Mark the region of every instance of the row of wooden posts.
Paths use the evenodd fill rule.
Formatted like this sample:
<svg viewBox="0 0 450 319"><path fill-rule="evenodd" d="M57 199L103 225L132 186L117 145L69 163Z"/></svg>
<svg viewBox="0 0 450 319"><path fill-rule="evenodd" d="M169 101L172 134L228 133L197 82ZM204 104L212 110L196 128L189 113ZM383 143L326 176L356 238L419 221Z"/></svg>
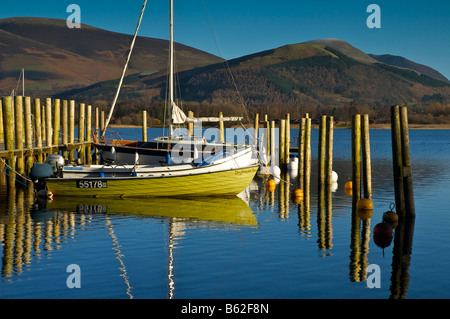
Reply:
<svg viewBox="0 0 450 319"><path fill-rule="evenodd" d="M408 128L407 108L394 105L391 109L391 125L394 183L396 209L400 217L414 217L415 215ZM352 118L351 130L352 148L351 162L352 168L352 207L356 208L357 201L362 198L372 199L372 182L371 159L369 128L369 114L354 114ZM333 125L334 121L332 116L321 116L319 123L318 162L318 174L319 196L327 188L331 187L331 179L333 168ZM307 113L300 121L298 140L298 187L303 190L305 201L309 201L311 168L311 119ZM279 130L278 161L281 171L285 172L290 162L291 141L290 132L290 114L286 114L284 119L280 120ZM266 143L267 151L272 161L275 161L275 121L268 121L266 114L264 120L267 137ZM255 120L255 136L258 136L259 117L256 113Z"/></svg>
<svg viewBox="0 0 450 319"><path fill-rule="evenodd" d="M75 101L46 98L43 104L39 98L16 96L8 96L0 99L0 143L4 139L5 150L0 152L0 169L4 172L8 172L11 187L14 183L16 171L20 176L27 176L34 162L44 162L46 154L62 152L67 162L92 163L92 105L79 102L78 131L78 140L75 139ZM414 211L412 191L411 164L409 153L409 144L407 111L406 107L393 106L391 110L392 118L391 123L396 201L397 208L403 211ZM369 124L369 116L357 114L352 119L352 194L354 203L361 197L361 183L364 191L363 197L372 199ZM319 120L318 174L319 186L331 185L333 154L333 116L322 116ZM311 169L311 118L306 113L300 122L298 138L298 178L299 186L305 194L309 194ZM290 116L288 112L279 122L278 160L281 171L285 171L290 163L291 141ZM273 163L275 160L275 138L276 122L265 115L263 123L266 129L266 150ZM98 133L104 128L104 112L95 108L95 128ZM147 113L143 111L142 141L147 141ZM257 137L260 124L259 114L255 114L254 133ZM224 132L223 121L219 121L219 135L224 141ZM4 185L5 174L1 173L0 185ZM189 132L193 129L191 122ZM191 111L188 116L193 116ZM219 114L219 119L224 115ZM94 161L98 160L94 155ZM6 170L6 164L10 169Z"/></svg>
<svg viewBox="0 0 450 319"><path fill-rule="evenodd" d="M357 186L353 192L355 200L361 197L360 187L361 183L361 139L363 140L362 147L364 186L364 197L370 199L372 190L371 183L370 145L369 136L369 118L367 114L363 114L363 121L361 121L361 114L353 115L352 136L352 179ZM333 161L333 141L334 121L333 116L321 116L319 123L318 158L318 181L319 187L331 186L332 181ZM301 119L299 127L297 152L298 150L298 177L299 187L305 193L309 193L311 170L311 119L307 113L305 117ZM280 120L279 130L278 157L278 161L281 171L286 171L290 161L291 144L290 127L290 114L286 114L284 119ZM275 162L275 121L268 121L265 116L265 124L267 135L267 153L271 155L271 160ZM258 113L255 118L255 134L257 134L259 124ZM361 122L364 128L361 133Z"/></svg>
<svg viewBox="0 0 450 319"><path fill-rule="evenodd" d="M16 179L20 180L22 176L27 176L35 160L41 164L45 160L46 154L59 153L61 150L64 157L69 163L92 163L92 156L86 155L91 153L93 140L91 134L92 126L92 106L84 103L79 103L78 125L78 139L75 138L75 108L76 104L74 100L65 100L46 98L42 104L39 98L32 99L28 97L17 96L13 97L9 96L0 99L0 142L4 142L4 150L0 152L0 168L2 172L0 182L2 186L6 183L5 172L9 177L8 187L14 187ZM95 111L95 130L99 132L100 117L98 107ZM104 111L101 117L102 129L104 126Z"/></svg>

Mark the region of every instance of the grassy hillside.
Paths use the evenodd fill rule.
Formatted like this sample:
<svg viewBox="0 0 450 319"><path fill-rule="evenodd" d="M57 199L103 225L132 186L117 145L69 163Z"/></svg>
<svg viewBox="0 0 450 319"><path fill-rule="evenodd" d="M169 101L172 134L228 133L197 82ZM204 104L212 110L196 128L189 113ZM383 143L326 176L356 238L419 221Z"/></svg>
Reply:
<svg viewBox="0 0 450 319"><path fill-rule="evenodd" d="M369 54L369 56L373 58L379 62L398 67L411 69L435 79L449 83L450 82L447 78L437 71L427 66L411 61L400 56L396 56L388 54L380 55Z"/></svg>
<svg viewBox="0 0 450 319"><path fill-rule="evenodd" d="M350 50L350 44L344 45L352 58L338 50L343 42L339 41L339 46L330 47L317 43L304 43L284 46L221 63L213 64L178 73L179 90L186 109L192 110L199 115L215 115L219 109L230 114L242 115L242 102L251 113L258 112L274 118L282 117L287 112L297 114L308 112L314 117L323 114L334 114L338 120L349 121L351 113L363 111L371 114L371 118L380 121L387 121L386 108L393 104L410 105L413 111L411 118L418 122L450 122L450 108L446 106L450 98L450 85L410 69L400 68L365 58L365 54L356 49ZM128 77L121 96L123 100L134 99L121 104L124 110L130 110L130 103L145 105L148 111L156 117L161 114L160 109L166 95L166 76L136 74ZM65 92L64 98L107 100L112 98L114 91L112 82L103 82L75 91ZM422 116L423 110L434 115L426 118Z"/></svg>
<svg viewBox="0 0 450 319"><path fill-rule="evenodd" d="M445 106L450 100L450 84L409 69L398 67L379 62L341 40L335 43L331 41L317 41L284 46L221 63L214 64L185 71L178 74L179 89L186 108L200 115L212 115L220 106L226 109L227 114L231 113L235 114L243 111L242 102L251 113L257 112L268 114L273 118L282 117L287 112L298 114L308 111L313 117L323 113L334 114L341 120L348 120L351 113L357 111L371 112L372 118L383 121L387 119L386 107L395 104L408 105L414 108L419 115L428 104L440 103ZM145 104L149 111L160 109L166 94L166 77L156 74L148 75L136 74L128 77L122 93L122 99L135 99L134 103ZM65 92L64 98L107 100L112 98L114 91L113 82L103 82L78 90ZM450 112L445 111L439 121L450 121ZM327 47L322 43L333 45ZM123 103L129 107L130 102Z"/></svg>
<svg viewBox="0 0 450 319"><path fill-rule="evenodd" d="M133 36L103 30L86 25L82 25L80 29L68 29L65 20L38 18L9 18L0 20L0 87L0 93L9 94L16 86L21 69L25 69L26 90L37 92L41 94L53 94L70 89L84 87L98 82L116 79L120 77ZM150 74L163 71L167 68L168 50L168 41L138 36L127 74L141 73ZM221 61L218 57L184 45L176 44L176 49L180 57L178 67L183 70Z"/></svg>

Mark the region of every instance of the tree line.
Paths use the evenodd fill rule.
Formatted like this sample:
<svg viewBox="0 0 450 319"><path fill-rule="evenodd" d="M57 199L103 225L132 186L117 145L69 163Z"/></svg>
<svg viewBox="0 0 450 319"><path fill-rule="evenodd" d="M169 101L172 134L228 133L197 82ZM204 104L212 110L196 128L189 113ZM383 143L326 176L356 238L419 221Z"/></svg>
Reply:
<svg viewBox="0 0 450 319"><path fill-rule="evenodd" d="M283 118L286 113L290 113L292 118L302 118L307 112L311 118L316 119L323 115L333 116L335 121L342 122L350 122L353 114L368 114L371 121L378 123L390 123L390 105L375 107L360 103L350 102L343 105L330 105L304 104L268 103L250 106L244 102L244 107L239 103L205 100L200 102L196 101L180 102L179 106L187 113L193 111L195 117L218 116L218 112L223 112L224 116L240 116L253 118L255 113L262 115L267 114L270 119L276 119ZM136 99L117 103L110 123L118 125L142 125L142 111L147 110L147 122L150 127L157 127L168 123L169 114L165 102L157 101L152 102ZM440 101L432 101L426 104L407 105L409 122L416 124L450 124L450 104ZM92 103L94 108L98 107L100 111L104 110L108 114L111 102L103 100L97 100Z"/></svg>

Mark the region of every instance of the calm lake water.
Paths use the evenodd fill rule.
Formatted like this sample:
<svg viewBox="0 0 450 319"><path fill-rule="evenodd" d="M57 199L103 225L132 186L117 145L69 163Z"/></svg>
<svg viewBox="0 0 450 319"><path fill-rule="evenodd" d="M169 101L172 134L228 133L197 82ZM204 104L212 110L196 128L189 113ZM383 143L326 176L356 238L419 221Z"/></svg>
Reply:
<svg viewBox="0 0 450 319"><path fill-rule="evenodd" d="M278 185L273 193L266 192L263 178L257 177L240 197L229 199L168 199L112 200L106 201L59 198L45 205L35 205L19 190L16 201L3 198L0 204L0 237L1 263L0 298L31 298L198 299L259 298L282 299L338 298L387 299L394 295L409 298L450 298L450 214L447 203L450 193L450 130L410 130L410 137L416 216L410 261L399 270L396 262L394 241L383 250L373 242L373 229L394 200L390 130L370 130L374 213L372 218L355 226L352 218L351 197L344 192L344 183L351 179L351 130L334 130L334 170L339 174L338 187L332 194L332 213L319 210L317 191L317 130L312 130L312 158L311 199L309 212L285 196L286 186ZM381 288L368 288L366 266L375 264L380 267ZM68 288L73 270L70 265L79 266L81 288ZM122 137L139 139L140 131L136 129L120 129ZM292 130L291 136L297 135L297 130Z"/></svg>

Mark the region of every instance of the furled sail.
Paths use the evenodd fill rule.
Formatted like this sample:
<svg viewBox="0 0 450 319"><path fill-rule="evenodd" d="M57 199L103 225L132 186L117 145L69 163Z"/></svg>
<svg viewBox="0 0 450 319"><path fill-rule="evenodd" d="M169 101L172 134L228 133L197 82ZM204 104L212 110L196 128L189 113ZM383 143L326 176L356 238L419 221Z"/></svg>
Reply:
<svg viewBox="0 0 450 319"><path fill-rule="evenodd" d="M172 109L171 111L172 115L172 123L175 124L181 124L185 123L187 118L184 112L172 101L171 105Z"/></svg>

